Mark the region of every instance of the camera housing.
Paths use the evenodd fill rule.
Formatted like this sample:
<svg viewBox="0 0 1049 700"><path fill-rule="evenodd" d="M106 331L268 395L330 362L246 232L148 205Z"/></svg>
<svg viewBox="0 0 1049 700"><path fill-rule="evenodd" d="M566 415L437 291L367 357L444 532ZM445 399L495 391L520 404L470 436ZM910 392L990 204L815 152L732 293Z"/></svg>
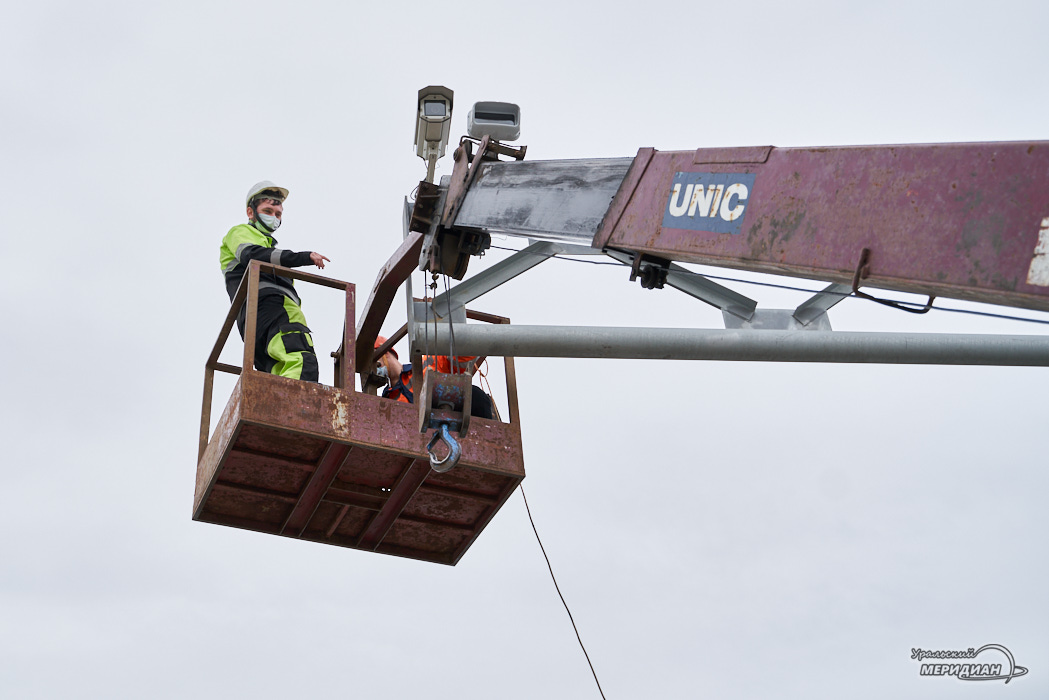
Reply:
<svg viewBox="0 0 1049 700"><path fill-rule="evenodd" d="M474 138L479 139L486 135L496 141L514 141L520 137L520 109L518 105L506 102L482 101L474 104L467 117L468 134Z"/></svg>
<svg viewBox="0 0 1049 700"><path fill-rule="evenodd" d="M419 90L415 143L418 156L427 162L427 181L432 182L437 159L444 156L449 138L454 94L452 90L443 86L429 86Z"/></svg>

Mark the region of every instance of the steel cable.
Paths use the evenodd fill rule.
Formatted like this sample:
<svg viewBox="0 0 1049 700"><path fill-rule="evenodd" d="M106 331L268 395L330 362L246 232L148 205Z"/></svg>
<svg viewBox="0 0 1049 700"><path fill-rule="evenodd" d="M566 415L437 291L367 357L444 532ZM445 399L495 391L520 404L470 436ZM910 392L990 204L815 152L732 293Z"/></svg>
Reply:
<svg viewBox="0 0 1049 700"><path fill-rule="evenodd" d="M449 336L449 347L450 351L449 358L449 365L452 370L452 374L458 374L455 370L458 366L458 362L454 350L454 327L450 304L448 310ZM444 274L443 277L446 293L446 297L450 299L450 288L448 279L448 275ZM436 308L434 312L436 315Z"/></svg>
<svg viewBox="0 0 1049 700"><path fill-rule="evenodd" d="M589 666L602 699L606 699L601 687L595 670L583 643L579 632L571 612L557 582L549 559L535 525L522 484L518 485L523 498L529 519L545 560L556 590L567 613L576 635L577 639Z"/></svg>

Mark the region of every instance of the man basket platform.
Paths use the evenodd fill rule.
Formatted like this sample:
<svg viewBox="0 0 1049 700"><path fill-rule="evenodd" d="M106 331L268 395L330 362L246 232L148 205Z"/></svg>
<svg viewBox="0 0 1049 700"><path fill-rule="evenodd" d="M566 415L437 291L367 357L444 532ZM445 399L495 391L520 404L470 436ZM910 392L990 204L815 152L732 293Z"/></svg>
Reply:
<svg viewBox="0 0 1049 700"><path fill-rule="evenodd" d="M510 423L474 418L467 434L460 437L462 453L456 468L441 474L431 469L426 434L420 433L418 407L354 390L354 380L355 347L355 287L351 284L253 260L206 364L193 520L451 565L456 564L524 477L513 358L505 358ZM335 387L258 372L252 367L260 270L344 291L346 298L346 322L342 346L336 355ZM239 368L217 361L242 305L247 304L243 365ZM209 440L214 374L216 370L241 375Z"/></svg>

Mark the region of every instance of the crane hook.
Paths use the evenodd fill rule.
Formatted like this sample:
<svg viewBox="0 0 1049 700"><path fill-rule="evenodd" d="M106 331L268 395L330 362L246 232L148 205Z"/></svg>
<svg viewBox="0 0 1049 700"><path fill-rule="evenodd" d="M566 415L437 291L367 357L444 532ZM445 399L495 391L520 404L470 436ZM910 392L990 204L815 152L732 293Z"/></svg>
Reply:
<svg viewBox="0 0 1049 700"><path fill-rule="evenodd" d="M435 472L444 473L455 467L461 457L461 446L449 432L448 424L442 422L435 430L427 446L427 450L429 454L431 467ZM438 459L434 448L439 440L443 441L448 449L448 454L442 459Z"/></svg>

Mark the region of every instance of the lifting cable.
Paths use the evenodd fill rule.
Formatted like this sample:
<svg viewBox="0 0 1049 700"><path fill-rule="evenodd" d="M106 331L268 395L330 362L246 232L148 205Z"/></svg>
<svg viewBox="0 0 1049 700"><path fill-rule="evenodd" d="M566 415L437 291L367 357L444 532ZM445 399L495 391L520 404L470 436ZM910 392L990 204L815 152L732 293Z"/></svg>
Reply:
<svg viewBox="0 0 1049 700"><path fill-rule="evenodd" d="M426 280L426 274L424 270L422 273L423 285L424 319L423 317L424 333L424 358L430 354L429 349L428 328L429 321L428 317L430 305L428 296L426 291L427 287ZM422 365L419 369L420 373L425 371L425 360L423 360ZM414 305L414 299L410 302ZM435 341L436 343L436 334Z"/></svg>
<svg viewBox="0 0 1049 700"><path fill-rule="evenodd" d="M438 274L433 272L432 281L429 285L425 285L425 270L423 273L424 284L424 288L428 287L432 291L432 295L424 295L424 300L427 315L433 314L435 334L435 343L439 327L439 319L437 313L432 304L436 296ZM454 345L454 328L450 311L447 318L449 326L449 358L455 358ZM428 319L424 319L424 352L426 356L430 356L428 334ZM442 275L446 294L450 294L450 289L449 280L447 275Z"/></svg>
<svg viewBox="0 0 1049 700"><path fill-rule="evenodd" d="M448 310L449 340L449 366L453 369L452 373L456 375L455 368L458 368L458 362L455 354L454 339L454 327L450 304ZM443 278L446 298L450 298L450 288L448 274L442 274ZM436 308L434 311L436 317Z"/></svg>
<svg viewBox="0 0 1049 700"><path fill-rule="evenodd" d="M436 380L432 387L426 382L428 378L443 375L437 354L431 355L428 336L429 316L433 316L435 336L435 354L442 351L437 345L440 318L433 302L437 295L439 275L443 277L446 296L451 294L448 274L433 272L428 287L431 293L424 295L425 307L423 357L421 372L423 379L423 395L415 399L420 402L420 422L428 421L428 425L421 424L422 431L433 427L433 433L427 445L431 468L438 473L443 473L455 467L461 455L461 446L450 431L454 431L461 437L465 430L469 415L470 390L447 382L443 377ZM467 374L460 367L455 351L454 328L451 308L446 313L449 329L448 356L448 375ZM435 448L438 442L443 442L448 451L444 458L439 458ZM438 409L449 409L450 415L439 416L433 412Z"/></svg>
<svg viewBox="0 0 1049 700"><path fill-rule="evenodd" d="M603 700L606 698L601 687L595 670L583 643L579 632L571 612L560 589L553 572L552 567L535 525L522 484L518 486L523 498L530 523L545 560L556 590L567 613L576 635L577 639L586 659L600 694Z"/></svg>
<svg viewBox="0 0 1049 700"><path fill-rule="evenodd" d="M772 288L816 294L821 291L794 286L700 273L687 270L674 271L674 274L685 274L703 277L708 279L732 282ZM1032 318L989 312L932 305L928 307L933 310L1014 321L1049 325L1049 319ZM628 263L617 262L588 260L568 257L562 257L555 253L533 253L528 254L571 262L599 265L622 267L630 267ZM899 301L895 304L920 309L926 307L925 303L905 301ZM490 248L518 253L527 251L507 247L492 245ZM845 298L856 298L877 301L851 293Z"/></svg>

